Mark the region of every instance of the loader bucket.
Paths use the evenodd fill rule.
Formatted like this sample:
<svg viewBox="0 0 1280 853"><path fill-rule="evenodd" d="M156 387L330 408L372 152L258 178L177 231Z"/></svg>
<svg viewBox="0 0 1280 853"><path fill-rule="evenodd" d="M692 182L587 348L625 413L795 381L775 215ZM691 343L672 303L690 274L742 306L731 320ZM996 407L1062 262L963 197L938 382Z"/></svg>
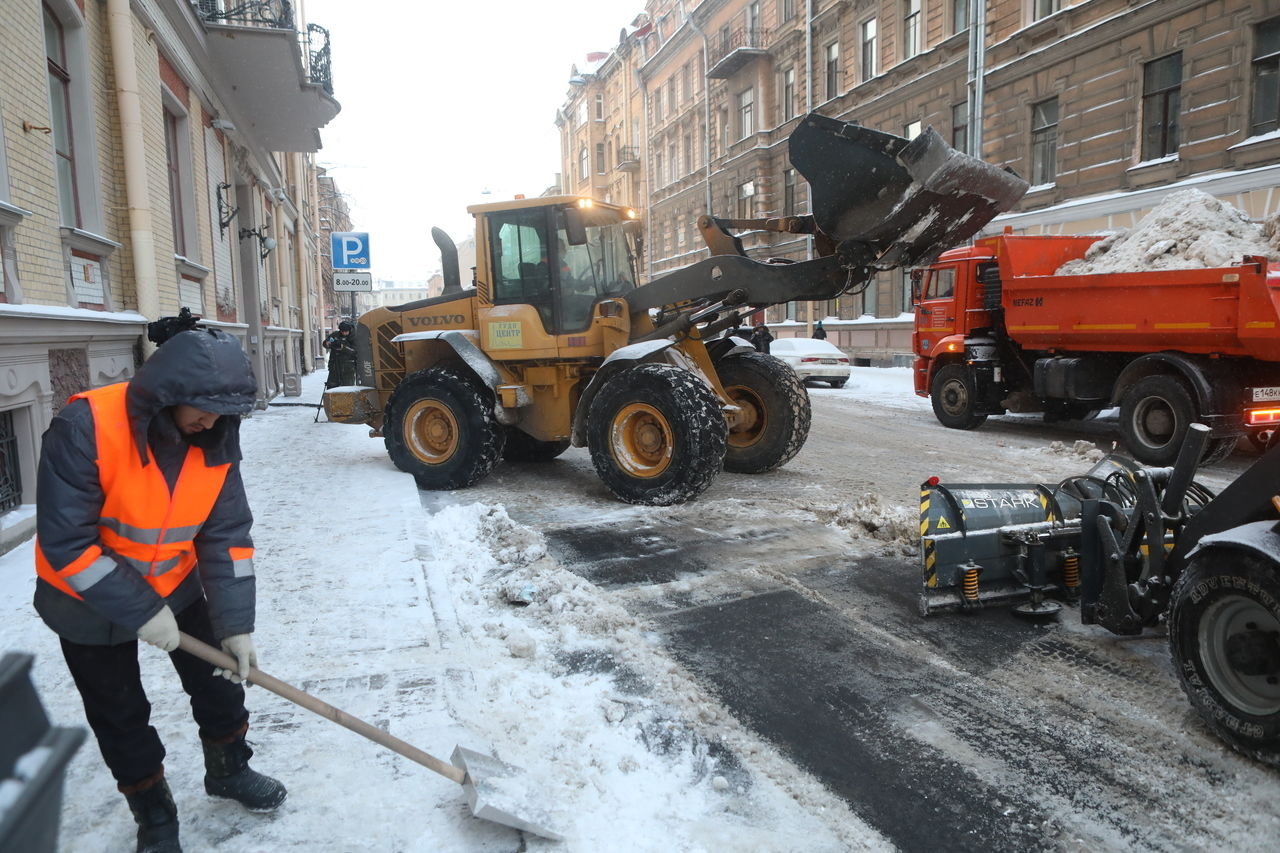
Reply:
<svg viewBox="0 0 1280 853"><path fill-rule="evenodd" d="M944 251L975 236L993 217L1014 207L1030 185L1014 173L952 149L931 127L912 140L812 113L799 123L789 140L789 161L808 180L812 195L812 212L817 228L837 244L850 240L872 244L880 257L874 265L881 269L928 264Z"/></svg>
<svg viewBox="0 0 1280 853"><path fill-rule="evenodd" d="M1084 499L1117 496L1107 481L1115 474L1131 478L1135 463L1123 456L1109 455L1094 465L1085 475L1070 478L1055 486L1043 484L956 484L944 486L932 480L922 485L920 554L923 583L919 606L922 616L948 610L977 608L991 602L1028 597L1032 585L1073 598L1080 585L1076 572L1080 547L1080 516Z"/></svg>

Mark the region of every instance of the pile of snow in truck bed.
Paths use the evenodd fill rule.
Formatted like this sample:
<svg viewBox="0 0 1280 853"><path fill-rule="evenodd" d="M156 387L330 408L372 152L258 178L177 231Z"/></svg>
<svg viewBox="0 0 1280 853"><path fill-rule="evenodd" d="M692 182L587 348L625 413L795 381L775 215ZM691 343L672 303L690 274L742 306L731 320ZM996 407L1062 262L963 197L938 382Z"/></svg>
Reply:
<svg viewBox="0 0 1280 853"><path fill-rule="evenodd" d="M1175 192L1166 197L1131 230L1125 229L1109 235L1090 247L1083 259L1068 261L1057 272L1066 275L1221 267L1240 262L1245 255L1263 255L1280 262L1280 223L1275 216L1263 224L1254 223L1239 209L1200 190L1188 189Z"/></svg>

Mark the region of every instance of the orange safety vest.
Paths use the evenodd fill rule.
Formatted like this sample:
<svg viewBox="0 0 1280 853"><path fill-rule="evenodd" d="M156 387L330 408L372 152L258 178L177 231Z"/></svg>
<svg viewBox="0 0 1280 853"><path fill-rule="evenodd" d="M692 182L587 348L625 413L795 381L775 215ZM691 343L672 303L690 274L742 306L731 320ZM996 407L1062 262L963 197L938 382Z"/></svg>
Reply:
<svg viewBox="0 0 1280 853"><path fill-rule="evenodd" d="M127 381L76 394L69 400L88 399L94 418L99 476L104 498L98 525L99 541L113 552L116 559L105 555L101 546L93 544L63 569L54 570L37 541L35 550L37 575L63 592L82 600L81 593L115 568L120 560L136 569L162 598L172 593L190 573L197 563L194 538L208 517L222 489L230 464L207 466L202 448L190 446L172 492L154 459L144 467L131 429L126 406ZM230 548L230 557L235 562L252 559L253 548Z"/></svg>

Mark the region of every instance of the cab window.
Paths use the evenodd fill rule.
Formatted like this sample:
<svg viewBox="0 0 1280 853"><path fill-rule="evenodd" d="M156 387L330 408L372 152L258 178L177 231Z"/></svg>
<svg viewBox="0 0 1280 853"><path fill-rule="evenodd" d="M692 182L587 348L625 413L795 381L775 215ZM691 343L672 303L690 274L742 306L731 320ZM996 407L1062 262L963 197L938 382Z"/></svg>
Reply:
<svg viewBox="0 0 1280 853"><path fill-rule="evenodd" d="M947 298L953 297L955 288L955 267L933 269L929 271L923 296L924 300Z"/></svg>
<svg viewBox="0 0 1280 853"><path fill-rule="evenodd" d="M529 304L536 307L546 327L550 327L552 322L551 276L546 213L542 210L508 212L494 215L491 221L491 232L493 236L494 304Z"/></svg>

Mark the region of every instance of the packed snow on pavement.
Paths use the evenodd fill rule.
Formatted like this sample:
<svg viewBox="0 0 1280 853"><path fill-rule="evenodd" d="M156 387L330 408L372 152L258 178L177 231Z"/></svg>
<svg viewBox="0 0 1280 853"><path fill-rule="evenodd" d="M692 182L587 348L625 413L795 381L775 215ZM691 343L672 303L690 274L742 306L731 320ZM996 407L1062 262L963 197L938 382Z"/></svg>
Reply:
<svg viewBox="0 0 1280 853"><path fill-rule="evenodd" d="M472 817L460 786L257 687L249 691L254 768L283 780L290 797L275 814L257 815L203 794L200 746L178 678L161 653L144 645L139 655L156 725L168 749L166 769L178 806L185 849L233 851L324 850L342 851L627 850L877 850L889 846L834 796L733 719L660 648L656 637L586 581L556 565L538 531L513 523L502 506L469 503L466 492L432 515L424 511L412 478L395 470L366 428L314 421L310 408L272 407L243 422L244 476L255 518L258 612L255 636L262 669L443 759L459 744L525 768L528 789L567 840L550 842ZM0 646L36 655L33 678L54 725L84 725L79 699L62 662L56 637L34 614L31 541L0 557ZM60 848L71 853L130 850L135 826L90 736L67 769ZM304 378L304 399L319 399L323 373Z"/></svg>

